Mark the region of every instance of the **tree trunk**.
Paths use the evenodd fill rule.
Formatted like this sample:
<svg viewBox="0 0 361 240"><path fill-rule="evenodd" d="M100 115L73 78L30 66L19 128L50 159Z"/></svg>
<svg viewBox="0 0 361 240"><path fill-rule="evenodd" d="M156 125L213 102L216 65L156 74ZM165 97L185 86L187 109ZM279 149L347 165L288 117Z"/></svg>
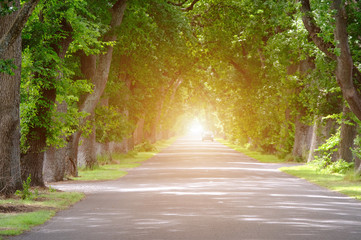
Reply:
<svg viewBox="0 0 361 240"><path fill-rule="evenodd" d="M58 149L54 147L51 147L45 152L44 161L43 171L44 175L44 181L47 182L51 182L62 181L64 177L65 171L65 158L67 153L66 148L66 147L59 149Z"/></svg>
<svg viewBox="0 0 361 240"><path fill-rule="evenodd" d="M84 167L84 166L89 169L92 169L99 164L97 164L96 153L96 140L95 125L92 129L91 133L86 137L81 137L80 140L81 144L78 147L78 159L77 166L80 167Z"/></svg>
<svg viewBox="0 0 361 240"><path fill-rule="evenodd" d="M348 42L347 25L347 16L345 7L343 1L339 0L334 0L334 6L337 11L336 18L335 41L338 42L337 46L341 51L340 55L337 58L336 79L341 88L344 97L348 103L353 113L361 120L361 96L354 84L353 80L353 76L356 72L357 68L355 69L353 65L353 62Z"/></svg>
<svg viewBox="0 0 361 240"><path fill-rule="evenodd" d="M164 94L162 90L161 93L161 99L158 100L156 104L156 115L153 120L152 123L151 128L151 132L150 139L151 143L155 143L158 139L160 135L161 130L161 126L160 122L163 105L164 99Z"/></svg>
<svg viewBox="0 0 361 240"><path fill-rule="evenodd" d="M143 117L139 119L137 123L136 128L133 134L134 142L135 145L140 144L144 139L144 125L145 121L144 117Z"/></svg>
<svg viewBox="0 0 361 240"><path fill-rule="evenodd" d="M352 121L349 117L347 117L350 113L351 112L349 108L345 105L344 104L343 112L346 117L346 121L347 120L353 124L353 125L342 123L341 126L340 144L339 149L339 158L347 162L352 162L354 161L353 154L351 150L351 149L354 145L354 140L356 136L357 132L357 127L356 123Z"/></svg>
<svg viewBox="0 0 361 240"><path fill-rule="evenodd" d="M19 115L20 93L21 69L21 35L19 34L11 45L10 45L1 53L0 58L3 59L14 59L14 63L17 67L12 76L4 73L0 73L0 194L3 195L8 196L15 192L16 189L20 189L22 187L20 169L20 119ZM15 12L10 15L0 17L0 39L3 39L15 21L18 12ZM18 8L20 5L19 1L14 1Z"/></svg>
<svg viewBox="0 0 361 240"><path fill-rule="evenodd" d="M26 152L21 154L21 164L22 180L26 180L31 175L31 185L44 187L45 186L43 178L43 165L45 149L46 145L47 133L47 127L51 127L50 126L41 125L32 127L29 128L29 132L27 136L27 144L28 148ZM46 89L42 88L40 91L41 100L39 99L36 104L37 114L40 118L43 124L51 118L52 116L52 108L55 102L56 94L56 90L54 84L53 86ZM44 101L47 104L44 107Z"/></svg>
<svg viewBox="0 0 361 240"><path fill-rule="evenodd" d="M334 46L328 42L326 43L319 35L321 29L317 26L315 21L312 16L312 12L309 0L301 0L302 5L301 10L304 14L302 18L305 27L316 46L330 58L337 61L336 78L338 83L341 88L343 96L348 103L352 111L360 121L361 119L361 96L353 82L353 77L357 79L360 83L361 79L361 74L357 67L353 65L353 62L348 42L347 25L347 16L343 0L333 0L333 7L337 12L335 19L336 20L335 37L335 42L337 42L337 48L341 49L339 57L333 52Z"/></svg>
<svg viewBox="0 0 361 240"><path fill-rule="evenodd" d="M307 161L308 162L310 162L314 160L314 152L317 147L318 143L318 138L317 134L319 129L319 125L322 119L316 118L312 127L312 132L311 141L310 145L309 150Z"/></svg>
<svg viewBox="0 0 361 240"><path fill-rule="evenodd" d="M48 130L51 126L52 113L56 98L56 81L61 81L62 76L61 72L57 78L48 77L46 71L45 74L37 73L35 74L35 78L44 79L47 84L40 86L39 93L40 97L36 104L37 113L36 114L37 121L41 121L35 125L30 127L26 138L28 149L25 154L21 154L21 169L22 179L25 180L31 175L31 184L34 186L45 186L43 176L43 167ZM66 19L62 19L62 34L67 33L65 38L63 38L58 42L52 42L51 47L57 54L60 59L64 59L65 55L70 44L73 40L71 34L73 30L71 26ZM54 60L50 60L48 65L42 67L51 69L58 63Z"/></svg>
<svg viewBox="0 0 361 240"><path fill-rule="evenodd" d="M306 159L308 151L309 151L312 139L312 127L307 125L303 123L298 119L297 118L295 125L295 136L293 149L292 154L297 158Z"/></svg>
<svg viewBox="0 0 361 240"><path fill-rule="evenodd" d="M67 147L65 147L58 149L56 147L50 146L45 153L44 158L44 164L43 168L44 180L45 182L49 182L62 181L64 177L65 171L65 164L67 153ZM59 104L57 110L59 112L66 113L67 111L67 106L66 102L62 102L64 103Z"/></svg>
<svg viewBox="0 0 361 240"><path fill-rule="evenodd" d="M66 176L70 176L77 177L78 175L77 161L78 153L78 147L79 141L81 134L79 131L75 133L68 138L67 150L67 154L65 162L65 174Z"/></svg>

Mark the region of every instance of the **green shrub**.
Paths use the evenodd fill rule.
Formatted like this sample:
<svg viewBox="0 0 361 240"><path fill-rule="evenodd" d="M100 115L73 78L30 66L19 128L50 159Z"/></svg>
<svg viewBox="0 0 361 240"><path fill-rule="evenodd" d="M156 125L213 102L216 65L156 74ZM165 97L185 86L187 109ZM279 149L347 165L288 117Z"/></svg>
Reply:
<svg viewBox="0 0 361 240"><path fill-rule="evenodd" d="M26 181L23 181L23 186L22 184L23 190L17 190L14 194L22 198L20 199L27 200L32 200L37 198L39 194L37 189L33 190L35 191L33 193L30 188L31 184L31 175L29 175Z"/></svg>
<svg viewBox="0 0 361 240"><path fill-rule="evenodd" d="M317 171L327 173L332 173L345 174L350 171L354 169L354 163L352 162L350 163L340 159L334 162L331 161L331 156L327 156L329 157L319 158L315 158L315 160L309 164L315 166Z"/></svg>
<svg viewBox="0 0 361 240"><path fill-rule="evenodd" d="M152 144L147 140L143 142L144 143L139 144L134 147L134 150L138 152L154 152L159 150Z"/></svg>

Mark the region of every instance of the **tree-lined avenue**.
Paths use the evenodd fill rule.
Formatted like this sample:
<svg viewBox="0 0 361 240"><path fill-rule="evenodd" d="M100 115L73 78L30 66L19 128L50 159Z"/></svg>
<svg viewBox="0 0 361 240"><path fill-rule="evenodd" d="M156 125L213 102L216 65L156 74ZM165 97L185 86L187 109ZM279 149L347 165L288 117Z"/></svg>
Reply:
<svg viewBox="0 0 361 240"><path fill-rule="evenodd" d="M173 240L177 239L198 240L205 239L209 240L256 239L273 240L292 239L325 239L330 240L349 239L359 239L361 232L361 206L360 202L283 173L277 169L285 164L266 164L258 162L217 142L202 142L199 138L183 137L141 166L130 171L128 175L116 181L77 183L56 183L52 187L64 190L83 191L87 193L87 198L66 211L61 212L46 224L14 239L45 239L75 239L79 240L104 239L153 239Z"/></svg>

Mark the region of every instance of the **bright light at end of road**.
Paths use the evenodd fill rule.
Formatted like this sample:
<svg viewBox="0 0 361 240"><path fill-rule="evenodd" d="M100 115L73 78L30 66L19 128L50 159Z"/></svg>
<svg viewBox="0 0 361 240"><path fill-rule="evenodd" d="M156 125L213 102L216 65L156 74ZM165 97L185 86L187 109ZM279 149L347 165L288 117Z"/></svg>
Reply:
<svg viewBox="0 0 361 240"><path fill-rule="evenodd" d="M194 120L191 124L189 129L190 133L195 135L196 134L201 134L202 130L203 132L203 127L199 122L199 120Z"/></svg>

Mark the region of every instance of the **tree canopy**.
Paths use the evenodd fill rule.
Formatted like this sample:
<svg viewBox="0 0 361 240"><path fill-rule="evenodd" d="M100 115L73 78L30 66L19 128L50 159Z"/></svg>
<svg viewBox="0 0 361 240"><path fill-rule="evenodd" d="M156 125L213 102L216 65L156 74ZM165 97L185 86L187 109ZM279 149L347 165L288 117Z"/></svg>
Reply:
<svg viewBox="0 0 361 240"><path fill-rule="evenodd" d="M106 145L118 142L124 152L145 141L154 142L160 139L187 132L191 123L197 120L206 129L214 131L218 135L259 150L297 159L307 159L312 155L319 159L336 161L340 159L357 163L360 155L358 127L361 119L361 47L360 43L361 3L357 1L305 0L300 1L250 0L128 0L24 1L21 6L17 0L0 2L0 25L9 28L0 34L0 76L16 75L19 82L19 114L21 121L16 128L21 132L21 143L14 144L22 154L11 161L21 163L23 179L30 173L37 178L34 184L43 185L42 172L43 162L34 159L49 161L50 149L68 149L61 160L61 177L65 174L76 175L79 141L89 141L95 155L95 143ZM10 47L21 34L21 66L5 53L13 51ZM338 141L323 154L314 150L336 135ZM94 155L87 163L90 167L96 163ZM6 20L11 16L15 19L11 24ZM346 146L342 139L352 139ZM0 127L6 129L7 125L1 122ZM348 158L342 149L351 154Z"/></svg>

